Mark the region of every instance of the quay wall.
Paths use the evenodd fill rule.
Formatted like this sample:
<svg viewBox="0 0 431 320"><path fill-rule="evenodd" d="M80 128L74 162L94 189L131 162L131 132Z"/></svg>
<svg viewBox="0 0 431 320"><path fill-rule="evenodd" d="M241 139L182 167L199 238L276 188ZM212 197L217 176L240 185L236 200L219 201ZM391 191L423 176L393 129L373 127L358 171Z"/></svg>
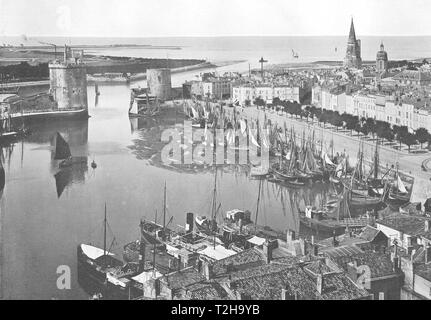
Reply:
<svg viewBox="0 0 431 320"><path fill-rule="evenodd" d="M258 119L262 124L266 113L267 118L283 128L285 123L288 129L295 128L299 138L305 130L306 136L314 130L316 139L318 144L323 139L324 148L326 147L329 153L331 138L334 142L334 151L339 153L344 152L349 155L349 159L353 165L356 161L360 143L362 142L364 146L364 159L372 159L375 151L375 141L367 141L358 137L328 129L324 129L316 123L306 122L305 120L300 121L284 113L278 113L260 110L253 106L251 107L237 108L243 117L250 119ZM384 167L398 164L400 172L414 179L411 202L422 202L431 197L431 172L425 172L421 170L421 165L424 160L431 158L431 154L415 155L409 154L386 147L381 147L379 155L381 165Z"/></svg>

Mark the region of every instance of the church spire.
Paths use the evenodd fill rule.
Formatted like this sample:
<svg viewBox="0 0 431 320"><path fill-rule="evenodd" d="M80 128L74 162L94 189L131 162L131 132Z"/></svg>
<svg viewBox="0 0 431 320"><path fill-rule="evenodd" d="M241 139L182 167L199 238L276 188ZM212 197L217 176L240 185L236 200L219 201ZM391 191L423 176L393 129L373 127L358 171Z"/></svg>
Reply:
<svg viewBox="0 0 431 320"><path fill-rule="evenodd" d="M348 42L351 43L355 43L356 45L356 37L354 24L353 20L353 16L351 19L351 25L350 29L349 38Z"/></svg>

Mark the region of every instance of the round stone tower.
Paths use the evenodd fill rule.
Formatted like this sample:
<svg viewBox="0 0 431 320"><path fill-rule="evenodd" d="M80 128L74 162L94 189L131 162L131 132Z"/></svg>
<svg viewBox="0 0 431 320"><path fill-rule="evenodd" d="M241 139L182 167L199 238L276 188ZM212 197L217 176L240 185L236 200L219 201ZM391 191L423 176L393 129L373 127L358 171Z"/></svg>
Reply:
<svg viewBox="0 0 431 320"><path fill-rule="evenodd" d="M157 97L159 99L165 101L171 99L171 73L170 69L164 68L166 69L147 69L147 84L150 94Z"/></svg>
<svg viewBox="0 0 431 320"><path fill-rule="evenodd" d="M380 47L380 51L377 52L376 63L376 70L378 73L382 73L387 71L388 69L388 56L386 51L385 51L383 43L381 43Z"/></svg>
<svg viewBox="0 0 431 320"><path fill-rule="evenodd" d="M73 53L72 52L70 47L65 46L64 59L63 61L55 61L49 64L50 78L50 92L57 103L59 110L64 109L88 109L87 94L87 78L86 67L82 60L83 58L83 52Z"/></svg>

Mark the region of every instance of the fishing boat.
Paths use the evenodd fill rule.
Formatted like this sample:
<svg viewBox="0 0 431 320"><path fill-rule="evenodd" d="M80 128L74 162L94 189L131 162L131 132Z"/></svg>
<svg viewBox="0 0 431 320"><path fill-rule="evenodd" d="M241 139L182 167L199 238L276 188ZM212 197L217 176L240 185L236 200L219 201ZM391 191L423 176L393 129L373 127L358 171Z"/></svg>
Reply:
<svg viewBox="0 0 431 320"><path fill-rule="evenodd" d="M104 242L103 249L87 244L82 244L78 245L77 252L78 269L86 278L88 277L98 285L105 287L108 280L108 273L113 269L124 266L123 262L115 258L115 254L111 253L107 248L106 237L107 228L106 205L105 206L104 231Z"/></svg>
<svg viewBox="0 0 431 320"><path fill-rule="evenodd" d="M133 88L131 91L131 96L129 108L129 117L132 118L150 117L154 117L160 114L160 103L156 96L149 95L146 89L138 88Z"/></svg>
<svg viewBox="0 0 431 320"><path fill-rule="evenodd" d="M65 168L77 165L82 165L87 164L87 157L80 157L72 156L69 145L62 136L59 132L57 132L55 142L55 151L54 160L62 160L59 164L59 168Z"/></svg>
<svg viewBox="0 0 431 320"><path fill-rule="evenodd" d="M396 179L393 185L390 187L386 200L392 204L404 204L409 202L411 197L411 190L410 190L406 187L399 174L397 169L396 175Z"/></svg>

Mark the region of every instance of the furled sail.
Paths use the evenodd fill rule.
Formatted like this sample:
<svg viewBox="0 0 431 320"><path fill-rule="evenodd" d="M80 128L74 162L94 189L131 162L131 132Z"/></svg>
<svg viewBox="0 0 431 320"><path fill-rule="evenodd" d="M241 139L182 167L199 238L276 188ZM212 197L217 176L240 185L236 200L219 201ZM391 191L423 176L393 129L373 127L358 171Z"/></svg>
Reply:
<svg viewBox="0 0 431 320"><path fill-rule="evenodd" d="M406 193L408 192L406 188L399 175L398 174L397 180L398 190L402 193Z"/></svg>
<svg viewBox="0 0 431 320"><path fill-rule="evenodd" d="M246 131L247 127L247 125L244 120L241 119L240 122L241 133L244 135Z"/></svg>
<svg viewBox="0 0 431 320"><path fill-rule="evenodd" d="M335 165L330 159L326 153L325 152L324 157L325 163L331 166L335 166Z"/></svg>
<svg viewBox="0 0 431 320"><path fill-rule="evenodd" d="M249 136L251 141L255 146L260 147L258 143L254 137L252 132L250 128L249 129Z"/></svg>
<svg viewBox="0 0 431 320"><path fill-rule="evenodd" d="M71 157L71 152L68 144L61 135L61 134L57 132L55 147L55 155L54 159L57 160L67 159L67 158Z"/></svg>
<svg viewBox="0 0 431 320"><path fill-rule="evenodd" d="M192 106L190 106L192 112L193 118L197 118L195 119L199 118L199 115L195 108Z"/></svg>

